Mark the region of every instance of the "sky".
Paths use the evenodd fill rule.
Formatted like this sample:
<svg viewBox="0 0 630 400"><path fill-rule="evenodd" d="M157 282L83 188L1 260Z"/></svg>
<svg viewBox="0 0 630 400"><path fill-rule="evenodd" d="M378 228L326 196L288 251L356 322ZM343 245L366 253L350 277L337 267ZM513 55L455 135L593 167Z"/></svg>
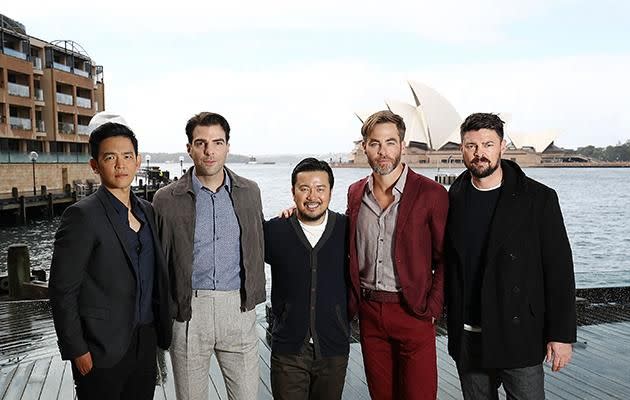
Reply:
<svg viewBox="0 0 630 400"><path fill-rule="evenodd" d="M245 155L350 153L354 141L360 139L360 123L353 113L384 110L386 98L414 103L407 81L419 81L438 91L452 103L462 118L473 112L509 112L512 118L505 131L532 133L553 130L559 134L554 144L567 148L613 145L630 139L630 23L630 2L606 0L596 2L584 0L376 1L206 1L156 1L58 2L53 1L4 2L0 12L24 24L29 35L48 41L68 39L79 43L96 63L104 66L106 110L123 115L139 138L141 152L177 152L185 150L185 123L197 111L214 111L226 116L231 126L231 152Z"/></svg>

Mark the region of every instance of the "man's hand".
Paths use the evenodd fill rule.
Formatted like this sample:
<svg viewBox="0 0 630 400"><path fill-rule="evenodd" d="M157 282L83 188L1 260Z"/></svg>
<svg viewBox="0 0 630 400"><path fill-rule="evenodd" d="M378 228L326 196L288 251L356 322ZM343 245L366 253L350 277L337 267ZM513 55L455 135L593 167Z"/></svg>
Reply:
<svg viewBox="0 0 630 400"><path fill-rule="evenodd" d="M552 371L556 372L559 371L567 365L568 365L571 359L572 355L572 344L568 343L554 342L548 342L547 345L547 349L546 362L552 363Z"/></svg>
<svg viewBox="0 0 630 400"><path fill-rule="evenodd" d="M74 359L74 361L75 365L81 374L83 376L84 376L90 372L93 367L92 357L90 352L88 352Z"/></svg>
<svg viewBox="0 0 630 400"><path fill-rule="evenodd" d="M286 218L284 219L291 217L291 215L295 212L296 206L291 206L291 207L284 209L280 212L279 217Z"/></svg>

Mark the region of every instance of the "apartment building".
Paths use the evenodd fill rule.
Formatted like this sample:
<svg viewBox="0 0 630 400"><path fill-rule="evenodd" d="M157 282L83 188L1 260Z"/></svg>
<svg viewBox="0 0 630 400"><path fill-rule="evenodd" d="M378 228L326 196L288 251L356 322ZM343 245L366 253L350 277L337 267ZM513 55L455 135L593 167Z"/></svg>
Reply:
<svg viewBox="0 0 630 400"><path fill-rule="evenodd" d="M105 109L104 96L103 67L95 64L84 49L74 41L66 40L46 41L29 35L22 24L0 14L0 193L10 192L12 187L32 188L34 183L27 179L23 182L22 175L31 176L31 152L35 151L38 155L36 165L41 172L41 181L37 186L45 185L50 189L61 188L77 179L95 178L86 164L89 159L88 133L87 128L92 115Z"/></svg>

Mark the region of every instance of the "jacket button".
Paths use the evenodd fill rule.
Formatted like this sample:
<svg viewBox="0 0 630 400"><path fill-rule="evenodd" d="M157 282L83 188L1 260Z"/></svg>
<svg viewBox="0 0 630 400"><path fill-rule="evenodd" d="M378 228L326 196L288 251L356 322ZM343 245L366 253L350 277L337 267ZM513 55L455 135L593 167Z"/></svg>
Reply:
<svg viewBox="0 0 630 400"><path fill-rule="evenodd" d="M514 286L512 290L512 291L514 294L518 294L520 292L520 288L518 286Z"/></svg>
<svg viewBox="0 0 630 400"><path fill-rule="evenodd" d="M520 318L518 316L514 316L512 319L512 323L515 325L521 324L520 323Z"/></svg>

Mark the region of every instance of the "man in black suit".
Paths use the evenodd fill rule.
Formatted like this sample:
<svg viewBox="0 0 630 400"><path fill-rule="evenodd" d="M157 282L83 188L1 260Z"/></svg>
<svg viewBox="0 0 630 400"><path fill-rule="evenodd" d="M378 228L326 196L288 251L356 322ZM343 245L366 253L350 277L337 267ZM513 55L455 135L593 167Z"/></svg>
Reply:
<svg viewBox="0 0 630 400"><path fill-rule="evenodd" d="M90 135L91 158L90 166L100 176L101 185L97 192L71 206L64 212L55 240L49 287L53 318L62 359L71 360L78 399L152 399L155 390L157 345L165 349L171 344L171 319L169 308L167 272L155 228L153 210L150 203L136 197L129 189L141 161L136 138L121 117L100 113L91 120L91 126L97 125Z"/></svg>
<svg viewBox="0 0 630 400"><path fill-rule="evenodd" d="M497 389L502 383L509 399L545 399L542 360L546 357L554 372L564 368L570 361L576 334L575 286L571 251L556 191L526 176L515 162L500 159L506 148L502 120L495 114L479 113L470 115L461 126L461 150L467 170L460 175L449 190L449 212L445 253L447 258L446 289L449 352L456 362L463 393L465 399L498 399Z"/></svg>

